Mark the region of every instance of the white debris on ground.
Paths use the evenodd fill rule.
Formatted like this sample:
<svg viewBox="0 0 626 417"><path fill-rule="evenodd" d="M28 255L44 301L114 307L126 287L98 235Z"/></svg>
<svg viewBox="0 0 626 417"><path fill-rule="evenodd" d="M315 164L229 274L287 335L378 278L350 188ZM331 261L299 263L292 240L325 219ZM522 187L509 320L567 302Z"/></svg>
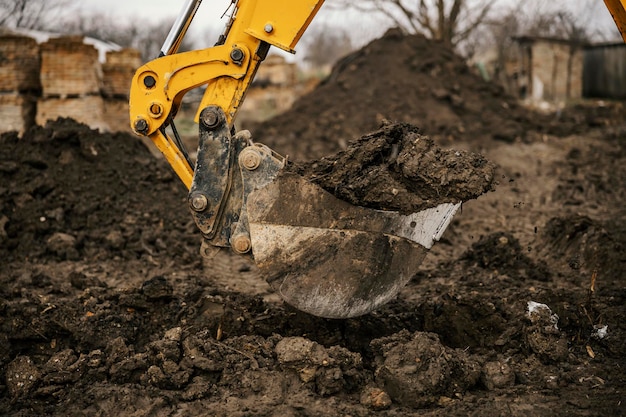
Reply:
<svg viewBox="0 0 626 417"><path fill-rule="evenodd" d="M608 325L594 325L594 328L592 332L592 337L598 339L602 339L606 337L608 333Z"/></svg>
<svg viewBox="0 0 626 417"><path fill-rule="evenodd" d="M532 301L528 301L527 306L527 315L531 322L535 323L543 317L545 316L549 316L549 320L551 324L553 324L555 330L559 330L558 325L559 316L557 314L553 314L550 308L545 304Z"/></svg>

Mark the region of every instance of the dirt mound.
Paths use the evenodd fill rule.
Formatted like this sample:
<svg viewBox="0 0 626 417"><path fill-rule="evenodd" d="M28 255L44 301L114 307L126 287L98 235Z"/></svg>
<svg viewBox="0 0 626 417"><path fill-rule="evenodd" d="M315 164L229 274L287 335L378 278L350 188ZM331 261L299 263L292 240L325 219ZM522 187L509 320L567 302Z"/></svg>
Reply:
<svg viewBox="0 0 626 417"><path fill-rule="evenodd" d="M495 166L480 155L464 151L444 150L436 146L430 138L420 135L419 129L410 124L389 124L352 142L346 150L310 163L287 167L337 196L353 204L384 210L396 210L406 213L412 213L444 203L456 203L476 198L493 188Z"/></svg>
<svg viewBox="0 0 626 417"><path fill-rule="evenodd" d="M137 138L123 134L101 134L70 119L59 119L43 127L35 127L26 132L21 140L9 133L0 137L0 204L0 256L7 261L26 258L35 260L51 256L58 259L76 260L85 258L99 259L117 256L126 259L135 259L145 255L156 256L165 251L174 251L185 257L186 251L180 245L193 244L178 231L193 228L184 203L186 191L162 160L155 160ZM163 204L169 204L169 209L164 210ZM163 232L165 223L169 232Z"/></svg>
<svg viewBox="0 0 626 417"><path fill-rule="evenodd" d="M470 248L460 259L466 262L470 265L476 265L484 269L490 270L499 275L508 275L515 279L532 279L540 281L546 281L551 279L549 269L545 263L537 264L528 257L524 252L518 240L509 233L503 232L499 232L483 237Z"/></svg>
<svg viewBox="0 0 626 417"><path fill-rule="evenodd" d="M498 218L518 221L520 214L493 204L494 192L478 199L480 226L453 223L450 237L478 234L495 227L461 256L420 272L398 298L368 316L347 320L320 319L244 292L251 283L241 282L237 292L213 279L217 271L203 270L198 255L199 237L186 210L186 191L163 161L155 160L134 136L102 134L69 120L59 120L43 128L34 128L21 138L4 134L0 153L0 414L5 415L202 415L370 415L375 412L386 416L430 415L556 415L616 414L620 407L624 345L622 278L616 268L612 282L600 276L598 288L591 296L571 267L560 268L554 257L546 257L547 269L535 258L542 250L528 251ZM623 242L618 216L610 223L561 218L539 234L558 256L605 256L618 262ZM566 160L545 169L559 171L558 186L567 186L579 177L594 196L620 197L607 186L619 181L620 156L613 165L596 163L616 148L591 139L595 152L565 152ZM521 199L522 177L510 191ZM528 307L546 303L535 317ZM531 181L533 193L545 182ZM587 208L582 198L575 208ZM593 252L604 244L608 251ZM458 217L471 217L471 209Z"/></svg>
<svg viewBox="0 0 626 417"><path fill-rule="evenodd" d="M626 106L619 102L603 102L581 103L548 113L533 111L521 105L502 88L492 82L486 81L470 68L465 61L450 48L420 35L403 35L399 30L391 29L383 36L337 62L329 75L315 90L296 101L290 110L265 122L250 127L255 140L267 144L279 153L301 162L316 159L346 148L350 141L378 128L384 120L414 124L441 145L459 146L459 143L481 143L489 139L507 142L535 140L547 134L562 136L586 132L593 128L620 125L626 116Z"/></svg>
<svg viewBox="0 0 626 417"><path fill-rule="evenodd" d="M529 128L536 128L535 115L519 105L499 87L484 80L470 70L462 58L449 49L420 35L404 35L392 29L383 36L338 62L327 79L312 92L298 100L288 112L252 128L255 140L265 143L280 153L290 155L296 160L308 160L324 156L346 147L348 142L378 128L383 119L409 123L420 127L424 133L439 141L470 141L492 138L508 141L526 137Z"/></svg>
<svg viewBox="0 0 626 417"><path fill-rule="evenodd" d="M549 257L559 260L574 270L579 270L583 273L589 275L600 272L604 276L613 277L622 273L626 265L626 247L624 247L626 232L623 223L617 219L610 220L604 224L587 216L572 214L565 216L552 218L546 225L542 237L542 244L539 248Z"/></svg>

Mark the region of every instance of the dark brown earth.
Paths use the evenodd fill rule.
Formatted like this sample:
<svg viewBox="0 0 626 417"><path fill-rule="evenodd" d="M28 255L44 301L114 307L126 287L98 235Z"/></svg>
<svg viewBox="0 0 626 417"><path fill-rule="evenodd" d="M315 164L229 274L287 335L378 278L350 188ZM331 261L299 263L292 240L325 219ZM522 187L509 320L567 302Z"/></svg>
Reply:
<svg viewBox="0 0 626 417"><path fill-rule="evenodd" d="M543 125L522 107L514 107L525 118L515 119L515 138L494 137L489 117L499 117L501 104L509 100L456 64L457 57L437 45L393 35L382 40L393 57L409 58L415 47L435 62L429 75L468 102L476 101L485 111L459 115L471 137L450 136L445 131L459 132L457 124L441 121L442 130L428 128L439 112L426 120L419 101L411 101L402 66L389 73L358 60L375 52L358 53L352 78L342 75L347 83L368 83L380 93L363 105L368 109L379 107L386 93L396 97L398 113L388 119L415 124L439 146L477 152L498 165L496 190L466 203L400 297L369 315L345 321L314 318L282 304L255 275L253 265L222 252L209 264L198 256L200 238L186 209L186 191L162 160L155 159L133 136L101 134L66 119L28 131L20 140L15 134L2 135L0 152L0 416L69 415L365 416L608 416L624 414L626 350L625 226L626 158L624 111L620 103L602 106L589 103L570 109L564 123ZM278 141L272 144L278 152L306 155L345 148L341 136L328 136L329 128L313 123L296 132L279 119L275 125L289 136L316 131L323 136L291 143L283 149ZM458 73L456 91L448 78L437 78L448 66ZM331 110L336 114L351 111L336 94ZM350 119L331 119L344 129L357 129ZM379 127L377 122L352 136L358 137ZM453 101L434 97L448 112ZM427 83L424 102L434 99ZM409 97L403 104L399 90ZM324 112L310 103L315 114ZM309 99L321 96L317 89Z"/></svg>
<svg viewBox="0 0 626 417"><path fill-rule="evenodd" d="M456 203L473 199L493 189L496 181L494 177L495 165L479 154L451 149L444 150L435 145L431 138L421 135L419 128L409 124L386 122L380 129L351 142L347 149L320 159L306 163L288 165L288 169L295 172L340 198L353 204L377 209L398 211L402 213L412 213L444 203Z"/></svg>
<svg viewBox="0 0 626 417"><path fill-rule="evenodd" d="M618 123L623 118L623 106L588 106L581 102L553 114L541 114L529 111L496 84L485 81L451 50L420 35L403 36L398 30L390 30L385 35L339 61L334 67L331 74L312 92L294 103L291 109L276 117L251 128L255 138L297 161L317 159L346 148L349 141L378 129L385 120L409 123L418 127L438 144L458 148L473 144L475 150L480 148L482 142L489 139L507 142L522 141L535 141L545 134L560 136L584 132L590 127L599 127Z"/></svg>

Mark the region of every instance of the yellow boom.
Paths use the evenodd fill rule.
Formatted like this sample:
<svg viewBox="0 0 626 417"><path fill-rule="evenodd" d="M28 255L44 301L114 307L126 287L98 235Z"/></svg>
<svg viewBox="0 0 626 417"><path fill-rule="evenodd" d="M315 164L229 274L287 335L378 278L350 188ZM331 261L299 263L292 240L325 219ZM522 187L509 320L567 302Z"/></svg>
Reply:
<svg viewBox="0 0 626 417"><path fill-rule="evenodd" d="M607 7L613 17L618 28L625 42L626 40L626 0L604 0Z"/></svg>
<svg viewBox="0 0 626 417"><path fill-rule="evenodd" d="M232 124L239 107L260 63L265 57L269 44L291 52L323 3L323 0L239 0L236 4L221 45L199 50L162 56L139 68L132 81L130 93L130 127L138 134L149 136L168 161L188 189L192 186L193 170L177 145L162 129L167 124L179 105L185 93L192 89L207 84L207 88L201 103L199 110L211 105L219 106L225 112L228 123Z"/></svg>

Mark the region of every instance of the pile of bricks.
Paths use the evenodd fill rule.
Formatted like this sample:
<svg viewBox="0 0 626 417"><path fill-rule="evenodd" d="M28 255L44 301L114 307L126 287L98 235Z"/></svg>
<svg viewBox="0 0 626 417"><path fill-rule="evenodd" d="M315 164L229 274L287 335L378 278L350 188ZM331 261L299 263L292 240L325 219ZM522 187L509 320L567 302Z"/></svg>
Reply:
<svg viewBox="0 0 626 417"><path fill-rule="evenodd" d="M16 131L22 133L35 123L37 98L32 95L22 95L14 93L9 93L5 94L0 94L0 118L1 122L0 131Z"/></svg>
<svg viewBox="0 0 626 417"><path fill-rule="evenodd" d="M69 117L95 128L106 130L129 131L128 104L130 84L135 71L141 64L140 52L132 49L106 52L106 62L100 63L98 50L92 45L85 43L83 36L71 36L53 37L40 44L32 37L0 30L0 117L2 121L0 132L15 130L21 133L34 124L45 125L48 120L54 120L60 117Z"/></svg>
<svg viewBox="0 0 626 417"><path fill-rule="evenodd" d="M14 130L22 132L35 121L36 105L36 97L40 94L41 86L39 74L40 64L39 47L34 39L18 35L8 34L0 37L0 119L3 125L1 130Z"/></svg>
<svg viewBox="0 0 626 417"><path fill-rule="evenodd" d="M48 98L40 99L37 104L36 124L44 126L48 120L55 120L60 117L70 117L95 129L106 131L110 130L109 125L105 120L104 112L105 106L103 98L98 95L89 95L85 96L72 98Z"/></svg>
<svg viewBox="0 0 626 417"><path fill-rule="evenodd" d="M128 104L131 82L135 72L142 64L140 52L137 50L128 48L117 51L109 51L106 55L106 62L102 64L103 76L103 88L102 93L105 98L104 109L105 120L109 125L118 129L130 129L129 114L129 108Z"/></svg>

